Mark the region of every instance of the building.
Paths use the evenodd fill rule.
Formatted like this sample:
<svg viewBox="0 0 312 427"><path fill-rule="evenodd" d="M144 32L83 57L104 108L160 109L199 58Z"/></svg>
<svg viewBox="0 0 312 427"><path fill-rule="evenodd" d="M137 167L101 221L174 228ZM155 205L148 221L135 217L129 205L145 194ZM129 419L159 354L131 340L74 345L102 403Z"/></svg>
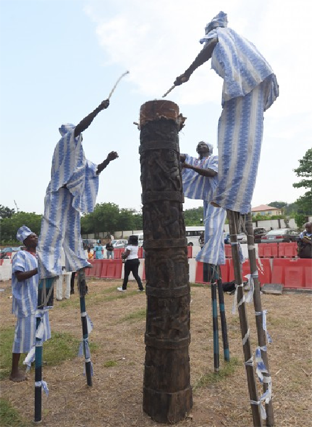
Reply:
<svg viewBox="0 0 312 427"><path fill-rule="evenodd" d="M253 216L258 214L263 215L282 215L282 212L280 208L278 208L266 205L259 205L259 206L252 208L252 210L251 211Z"/></svg>

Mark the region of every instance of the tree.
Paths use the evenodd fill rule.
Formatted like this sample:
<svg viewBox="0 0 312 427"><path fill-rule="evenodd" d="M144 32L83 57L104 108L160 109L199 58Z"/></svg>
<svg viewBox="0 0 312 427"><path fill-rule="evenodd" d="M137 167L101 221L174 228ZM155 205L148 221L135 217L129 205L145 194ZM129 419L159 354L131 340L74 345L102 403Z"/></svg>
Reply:
<svg viewBox="0 0 312 427"><path fill-rule="evenodd" d="M185 225L188 226L193 226L202 225L203 223L203 208L201 205L201 207L189 209L184 211L184 217Z"/></svg>
<svg viewBox="0 0 312 427"><path fill-rule="evenodd" d="M294 171L298 177L303 178L298 182L293 184L293 187L298 188L304 188L308 191L302 196L297 199L296 202L298 206L298 214L312 214L312 149L309 149L301 160L299 160L299 166L296 170L295 168Z"/></svg>
<svg viewBox="0 0 312 427"><path fill-rule="evenodd" d="M11 209L2 205L0 205L0 217L1 219L5 218L9 218L13 216L11 215L14 215L15 211L14 209Z"/></svg>
<svg viewBox="0 0 312 427"><path fill-rule="evenodd" d="M32 231L38 235L40 234L41 220L42 216L35 213L18 212L8 218L4 218L0 220L1 234L1 244L9 244L17 242L16 235L18 228L24 225L28 226Z"/></svg>
<svg viewBox="0 0 312 427"><path fill-rule="evenodd" d="M286 202L278 201L274 201L276 202L272 202L268 204L268 206L273 207L275 207L279 209L284 208L287 204Z"/></svg>

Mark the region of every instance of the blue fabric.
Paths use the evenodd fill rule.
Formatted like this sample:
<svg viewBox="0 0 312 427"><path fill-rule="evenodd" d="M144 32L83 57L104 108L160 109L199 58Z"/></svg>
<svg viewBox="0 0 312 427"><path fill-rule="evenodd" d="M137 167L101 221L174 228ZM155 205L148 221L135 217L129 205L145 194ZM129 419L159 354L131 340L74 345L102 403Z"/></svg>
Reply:
<svg viewBox="0 0 312 427"><path fill-rule="evenodd" d="M103 251L103 246L99 245L98 245L94 247L95 255L95 259L104 259L103 254L102 249Z"/></svg>
<svg viewBox="0 0 312 427"><path fill-rule="evenodd" d="M17 240L18 240L23 243L26 238L30 235L33 234L32 232L27 226L23 225L18 230L16 236Z"/></svg>
<svg viewBox="0 0 312 427"><path fill-rule="evenodd" d="M23 250L16 253L13 258L12 263L12 313L18 317L26 317L35 314L37 306L38 284L38 274L37 274L26 280L18 282L15 272L26 272L38 268L38 262L37 257L28 252Z"/></svg>
<svg viewBox="0 0 312 427"><path fill-rule="evenodd" d="M227 19L227 14L221 11L211 20L211 22L206 25L205 29L205 33L206 35L212 30L217 27L227 27L228 20Z"/></svg>
<svg viewBox="0 0 312 427"><path fill-rule="evenodd" d="M215 207L208 202L204 201L205 241L203 248L199 252L196 257L196 261L200 261L206 263L217 265L225 264L225 259L224 240L223 235L224 225L226 217L226 212L224 209Z"/></svg>
<svg viewBox="0 0 312 427"><path fill-rule="evenodd" d="M218 174L213 177L209 177L203 176L190 169L182 168L182 179L184 195L189 198L194 199L199 199L204 201L205 244L197 256L195 260L207 263L217 265L225 263L225 259L223 235L223 229L226 216L226 211L221 208L215 208L209 203L212 199L214 192L218 185ZM185 163L204 169L211 169L218 172L218 156L211 156L199 159L186 155L185 159Z"/></svg>
<svg viewBox="0 0 312 427"><path fill-rule="evenodd" d="M184 168L182 170L182 178L184 195L189 198L194 199L205 200L210 201L215 190L218 184L218 179L217 175L214 177L206 177L199 174L190 169ZM211 169L218 172L218 156L211 156L200 159L195 158L185 154L185 163L198 167L202 169Z"/></svg>
<svg viewBox="0 0 312 427"><path fill-rule="evenodd" d="M222 102L223 110L219 120L218 133L218 141L219 169L218 173L219 183L212 200L223 208L246 214L251 211L251 202L256 181L263 133L263 112L268 109L279 95L279 90L275 74L269 64L253 44L231 29L218 27L209 32L200 42L206 43L213 39L219 40L212 53L211 66L223 80Z"/></svg>
<svg viewBox="0 0 312 427"><path fill-rule="evenodd" d="M67 271L76 271L90 265L86 259L80 232L81 228L80 220L81 222L80 214L73 206L73 196L67 189L62 188L57 191L47 193L45 200L45 209L41 224L41 230L37 247L39 275L40 279L48 278L58 276L62 274L62 268L61 251L63 246L65 257L65 267Z"/></svg>

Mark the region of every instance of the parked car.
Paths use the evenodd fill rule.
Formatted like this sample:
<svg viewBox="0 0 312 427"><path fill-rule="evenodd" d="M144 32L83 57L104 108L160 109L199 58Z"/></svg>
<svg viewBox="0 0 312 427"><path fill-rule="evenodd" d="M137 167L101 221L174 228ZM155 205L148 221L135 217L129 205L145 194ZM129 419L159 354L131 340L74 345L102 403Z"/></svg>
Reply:
<svg viewBox="0 0 312 427"><path fill-rule="evenodd" d="M113 239L112 244L114 248L114 249L123 248L128 245L128 240L124 239L117 239L119 240L114 240Z"/></svg>
<svg viewBox="0 0 312 427"><path fill-rule="evenodd" d="M266 235L261 237L261 243L269 243L288 242L295 242L298 240L299 234L296 230L293 230L289 228L283 228L285 229L270 230Z"/></svg>

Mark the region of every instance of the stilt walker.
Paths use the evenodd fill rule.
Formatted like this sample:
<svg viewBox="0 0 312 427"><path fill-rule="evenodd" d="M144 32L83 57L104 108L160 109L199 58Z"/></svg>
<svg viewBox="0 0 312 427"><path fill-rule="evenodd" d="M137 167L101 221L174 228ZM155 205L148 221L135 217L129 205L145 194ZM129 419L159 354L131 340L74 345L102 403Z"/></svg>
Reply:
<svg viewBox="0 0 312 427"><path fill-rule="evenodd" d="M180 85L188 81L194 71L211 58L211 66L223 80L222 103L222 112L218 125L218 153L219 157L218 172L219 181L212 200L213 205L227 210L230 227L232 252L237 289L236 293L239 309L248 386L250 394L254 426L261 426L260 409L262 418L267 417L261 402L257 397L252 365L253 361L251 353L249 338L249 330L246 316L242 276L237 239L237 233L238 221L241 214L245 215L251 211L251 201L255 184L260 156L263 131L263 114L273 103L279 95L279 89L275 75L271 67L254 45L246 39L227 26L228 22L226 14L221 11L205 26L205 36L199 41L205 45L189 68L175 80L174 85Z"/></svg>
<svg viewBox="0 0 312 427"><path fill-rule="evenodd" d="M218 184L218 156L213 155L213 146L202 141L197 146L198 158L191 157L187 154L181 154L180 157L182 169L182 178L184 195L192 199L200 199L204 201L203 207L205 228L204 239L204 246L196 257L196 260L203 263L203 276L204 282L211 282L211 288L212 312L213 320L213 336L214 368L215 372L219 372L219 344L218 321L217 290L219 286L220 272L218 265L225 264L225 259L223 233L224 224L226 217L226 212L224 209L216 208L209 203ZM220 307L222 334L225 360L229 362L229 349L223 296L222 292Z"/></svg>

